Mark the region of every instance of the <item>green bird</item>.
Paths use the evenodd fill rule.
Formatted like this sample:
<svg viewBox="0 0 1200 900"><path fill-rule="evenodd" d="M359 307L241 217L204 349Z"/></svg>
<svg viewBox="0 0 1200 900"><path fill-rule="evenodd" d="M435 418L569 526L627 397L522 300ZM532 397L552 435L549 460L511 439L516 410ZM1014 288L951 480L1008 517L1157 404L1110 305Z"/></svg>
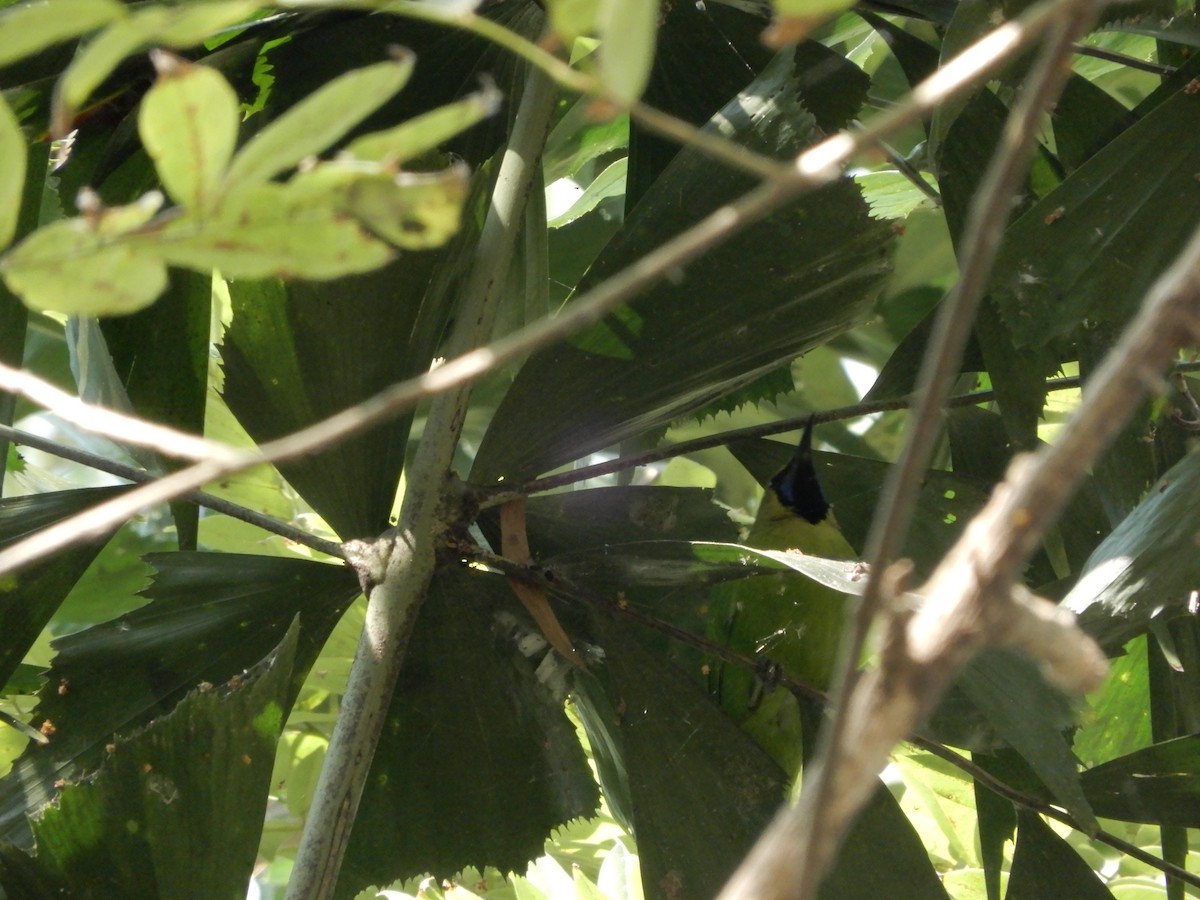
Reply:
<svg viewBox="0 0 1200 900"><path fill-rule="evenodd" d="M796 573L747 577L716 593L709 635L738 652L761 660L759 675L724 663L713 666L713 686L722 706L793 776L798 772L806 748L811 749L821 717L821 709L800 702L785 688L773 686L772 673L780 672L825 691L832 680L844 619L845 595ZM840 530L817 476L811 451L814 418L810 417L798 446L788 465L771 479L744 544L761 549L793 551L829 559L854 559L857 555Z"/></svg>

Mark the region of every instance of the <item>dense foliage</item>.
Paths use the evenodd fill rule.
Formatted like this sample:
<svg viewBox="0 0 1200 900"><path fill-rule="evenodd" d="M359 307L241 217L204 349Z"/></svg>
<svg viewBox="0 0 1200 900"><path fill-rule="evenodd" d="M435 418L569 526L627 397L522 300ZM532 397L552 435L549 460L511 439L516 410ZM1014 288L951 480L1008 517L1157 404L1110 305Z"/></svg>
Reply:
<svg viewBox="0 0 1200 900"><path fill-rule="evenodd" d="M431 873L492 896L712 897L789 792L798 735L786 725L741 727L746 704L714 689L715 666L741 666L759 691L803 690L764 662L804 627L786 616L732 660L713 612L751 578L782 597L815 579L850 590L846 565L751 552L737 543L765 482L789 458L790 444L727 431L778 421L780 433L820 410L818 471L849 543L861 551L888 464L900 447L907 398L944 292L954 283L966 215L1029 62L1020 57L830 183L760 219L587 327L482 376L455 441L454 478L413 470L415 448L435 430L425 401L314 452L223 476L198 496L175 498L0 575L0 850L0 893L11 897L243 897L254 874L265 897L287 881L364 618L363 582L341 559L343 542L385 534L415 479L444 491L438 530L415 536L438 553L431 586L411 632L336 885L339 898ZM755 185L756 175L690 140L681 149L634 98L757 160L785 160L904 101L914 85L1021 5L923 0L835 9L803 42L773 51L761 41L774 6L766 1L301 3L33 0L0 8L0 359L89 401L240 449L266 445L426 371L457 351L472 268L498 271L499 315L487 344L570 305ZM1181 897L1182 880L1165 885L1155 860L1188 865L1190 828L1200 827L1200 638L1193 613L1200 584L1200 456L1186 454L1197 415L1186 360L1104 456L1024 575L1031 589L1066 603L1114 660L1108 685L1081 705L1056 693L1025 658L994 650L974 661L913 743L900 748L823 889L826 897ZM1050 440L1149 287L1200 225L1200 20L1172 0L1113 7L1077 54L1007 228L905 552L926 573L961 534L1017 452ZM14 393L0 395L5 445L0 550L128 490L125 476L162 476L185 466L171 437L149 445L133 431L91 434ZM530 200L518 209L511 254L488 257L489 211L521 104L550 48L589 77L556 90ZM704 436L709 445L593 474L576 469Z"/></svg>

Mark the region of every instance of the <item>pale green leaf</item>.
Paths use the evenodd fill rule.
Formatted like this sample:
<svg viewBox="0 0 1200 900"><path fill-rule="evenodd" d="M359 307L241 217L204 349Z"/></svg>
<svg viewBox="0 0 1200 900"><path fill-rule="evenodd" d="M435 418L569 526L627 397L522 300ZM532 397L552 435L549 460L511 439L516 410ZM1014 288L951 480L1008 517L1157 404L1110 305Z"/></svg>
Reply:
<svg viewBox="0 0 1200 900"><path fill-rule="evenodd" d="M366 135L353 141L346 149L347 153L359 159L402 164L438 147L446 140L494 114L501 100L501 95L494 85L487 85L481 90L457 102L440 107L387 130Z"/></svg>
<svg viewBox="0 0 1200 900"><path fill-rule="evenodd" d="M393 249L367 232L357 221L326 202L294 202L287 185L267 184L241 190L222 207L219 216L202 218L186 215L171 223L162 234L157 250L168 263L198 269L218 268L227 276L241 278L286 277L322 280L375 269L394 257Z"/></svg>
<svg viewBox="0 0 1200 900"><path fill-rule="evenodd" d="M0 261L0 272L9 288L31 308L81 315L109 315L133 312L151 304L167 285L167 272L162 262L127 242L118 243L107 239L82 218L58 221L34 233Z"/></svg>
<svg viewBox="0 0 1200 900"><path fill-rule="evenodd" d="M607 0L598 11L597 28L602 43L599 52L599 73L604 85L617 100L631 104L640 97L649 79L654 57L660 4L651 0Z"/></svg>
<svg viewBox="0 0 1200 900"><path fill-rule="evenodd" d="M21 207L26 166L26 148L25 139L18 122L7 102L0 95L0 248L6 247L14 236Z"/></svg>
<svg viewBox="0 0 1200 900"><path fill-rule="evenodd" d="M935 208L935 202L902 173L896 170L891 169L873 172L865 172L853 175L863 192L864 199L870 204L872 217L884 219L906 219L914 210ZM923 172L919 176L936 191L936 182L931 174Z"/></svg>
<svg viewBox="0 0 1200 900"><path fill-rule="evenodd" d="M50 2L30 2L10 7L0 13L0 34L4 34L0 46L0 65L7 65L17 60L31 56L43 49L86 33L125 15L127 10L116 0L50 0Z"/></svg>
<svg viewBox="0 0 1200 900"><path fill-rule="evenodd" d="M398 247L406 249L425 249L440 246L458 231L463 203L468 193L469 181L464 167L455 166L435 175L406 175L356 180L347 192L345 209L377 236Z"/></svg>
<svg viewBox="0 0 1200 900"><path fill-rule="evenodd" d="M208 2L184 4L168 8L170 15L164 27L154 35L154 43L176 48L182 48L199 44L223 29L247 20L263 5L253 0L221 0L221 2Z"/></svg>
<svg viewBox="0 0 1200 900"><path fill-rule="evenodd" d="M603 200L609 197L624 195L628 165L628 158L621 158L604 169L591 183L567 210L547 222L548 226L553 228L560 227L576 220L594 209Z"/></svg>
<svg viewBox="0 0 1200 900"><path fill-rule="evenodd" d="M287 185L287 202L294 206L328 206L357 220L372 234L398 247L417 249L439 246L457 231L462 207L469 185L465 166L451 166L438 173L396 173L393 166L362 161L339 159L298 174Z"/></svg>
<svg viewBox="0 0 1200 900"><path fill-rule="evenodd" d="M296 165L304 159L325 150L397 93L410 78L415 58L409 52L395 59L351 71L333 80L299 103L252 138L233 160L226 179L227 189L259 184Z"/></svg>
<svg viewBox="0 0 1200 900"><path fill-rule="evenodd" d="M162 184L177 203L198 210L210 205L236 145L239 119L239 104L235 92L222 75L214 69L193 64L162 51L152 54L159 76L143 100L138 117L139 130L144 146L154 162Z"/></svg>
<svg viewBox="0 0 1200 900"><path fill-rule="evenodd" d="M197 44L216 31L245 19L257 8L257 4L239 0L217 3L201 3L171 7L149 7L109 27L79 53L56 86L52 116L52 129L55 134L65 134L76 111L87 99L101 82L129 55L151 44L159 44L178 48Z"/></svg>
<svg viewBox="0 0 1200 900"><path fill-rule="evenodd" d="M598 9L606 0L548 0L546 5L550 27L566 46L570 47L576 38L592 34L595 30Z"/></svg>
<svg viewBox="0 0 1200 900"><path fill-rule="evenodd" d="M797 43L805 38L813 29L854 6L854 0L774 0L775 14L774 22L764 37L764 42L772 46L780 46L790 43Z"/></svg>

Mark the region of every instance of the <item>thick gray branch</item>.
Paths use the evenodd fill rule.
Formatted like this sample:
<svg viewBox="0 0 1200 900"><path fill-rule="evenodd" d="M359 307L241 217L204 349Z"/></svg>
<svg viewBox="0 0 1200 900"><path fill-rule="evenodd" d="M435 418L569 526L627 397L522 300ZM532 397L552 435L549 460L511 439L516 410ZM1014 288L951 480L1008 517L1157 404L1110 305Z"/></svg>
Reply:
<svg viewBox="0 0 1200 900"><path fill-rule="evenodd" d="M345 546L369 598L366 619L330 746L306 825L287 896L293 900L321 900L332 895L359 803L416 617L433 578L440 509L470 395L470 385L461 385L434 398L420 444L407 476L407 487L395 531L372 543L354 542ZM456 327L448 353L457 354L488 341L525 204L534 180L556 96L556 87L543 73L530 70L509 145L502 162L469 277L464 284Z"/></svg>

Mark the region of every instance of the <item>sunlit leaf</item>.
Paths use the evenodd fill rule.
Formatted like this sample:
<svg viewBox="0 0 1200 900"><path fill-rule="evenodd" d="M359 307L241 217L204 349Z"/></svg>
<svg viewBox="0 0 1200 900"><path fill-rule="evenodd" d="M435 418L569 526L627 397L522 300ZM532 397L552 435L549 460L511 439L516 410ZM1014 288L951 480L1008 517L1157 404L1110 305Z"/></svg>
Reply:
<svg viewBox="0 0 1200 900"><path fill-rule="evenodd" d="M167 284L166 266L157 258L142 252L130 244L107 240L83 219L72 219L56 222L37 231L0 260L0 270L9 288L33 309L92 315L110 315L136 311L152 303Z"/></svg>
<svg viewBox="0 0 1200 900"><path fill-rule="evenodd" d="M1200 556L1195 552L1197 536L1200 532L1200 506L1195 503L1200 477L1200 454L1192 453L1167 472L1152 489L1148 497L1098 546L1086 565L1084 573L1062 604L1079 616L1080 626L1105 647L1114 649L1149 628L1156 620L1163 621L1187 613L1200 583Z"/></svg>
<svg viewBox="0 0 1200 900"><path fill-rule="evenodd" d="M772 0L775 11L775 17L771 27L764 37L764 41L771 46L779 46L804 40L815 28L855 5L851 0Z"/></svg>
<svg viewBox="0 0 1200 900"><path fill-rule="evenodd" d="M176 202L186 207L202 210L213 203L217 187L236 145L240 118L238 98L224 77L215 69L195 65L162 51L152 54L159 76L142 101L138 121L140 135L166 190Z"/></svg>
<svg viewBox="0 0 1200 900"><path fill-rule="evenodd" d="M24 57L30 56L45 48L80 35L127 15L126 7L116 0L51 0L47 2L17 3L0 12L0 31L5 35L0 45L0 65L7 65Z"/></svg>
<svg viewBox="0 0 1200 900"><path fill-rule="evenodd" d="M569 223L592 211L602 201L608 198L623 195L625 191L628 158L622 158L608 166L591 181L575 201L567 210L551 219L547 223L549 227L556 228Z"/></svg>
<svg viewBox="0 0 1200 900"><path fill-rule="evenodd" d="M453 166L435 174L382 174L375 177L354 179L347 187L340 207L364 225L370 233L401 249L418 250L439 247L458 231L463 203L468 195L469 181L464 166Z"/></svg>
<svg viewBox="0 0 1200 900"><path fill-rule="evenodd" d="M56 86L52 116L52 131L63 136L69 129L76 112L93 92L123 59L146 46L158 44L179 48L196 44L219 29L244 20L258 8L258 3L243 0L221 0L221 2L182 4L175 6L148 6L110 26L84 47L71 63Z"/></svg>
<svg viewBox="0 0 1200 900"><path fill-rule="evenodd" d="M372 112L386 102L406 84L412 72L415 57L406 51L396 59L348 72L324 85L309 97L298 103L254 136L238 153L229 168L226 179L226 190L242 190L257 185L293 167L307 157L323 152Z"/></svg>
<svg viewBox="0 0 1200 900"><path fill-rule="evenodd" d="M592 34L594 30L598 11L605 0L548 0L547 5L550 26L569 48L576 38Z"/></svg>
<svg viewBox="0 0 1200 900"><path fill-rule="evenodd" d="M605 0L598 8L595 26L601 43L598 53L600 78L604 86L621 102L631 103L640 97L650 76L654 55L660 3L655 0Z"/></svg>
<svg viewBox="0 0 1200 900"><path fill-rule="evenodd" d="M459 101L435 109L387 130L366 135L351 142L345 149L346 153L359 159L402 164L442 145L446 140L496 113L502 100L498 90L491 84Z"/></svg>
<svg viewBox="0 0 1200 900"><path fill-rule="evenodd" d="M0 250L8 245L16 232L21 206L26 169L26 142L20 127L7 102L0 96Z"/></svg>
<svg viewBox="0 0 1200 900"><path fill-rule="evenodd" d="M375 269L393 258L394 251L363 228L357 221L333 207L326 198L314 198L311 194L297 198L287 185L267 183L241 189L222 204L219 216L183 216L169 223L155 249L169 262L198 269L218 268L227 276L245 278L277 276L323 279Z"/></svg>

